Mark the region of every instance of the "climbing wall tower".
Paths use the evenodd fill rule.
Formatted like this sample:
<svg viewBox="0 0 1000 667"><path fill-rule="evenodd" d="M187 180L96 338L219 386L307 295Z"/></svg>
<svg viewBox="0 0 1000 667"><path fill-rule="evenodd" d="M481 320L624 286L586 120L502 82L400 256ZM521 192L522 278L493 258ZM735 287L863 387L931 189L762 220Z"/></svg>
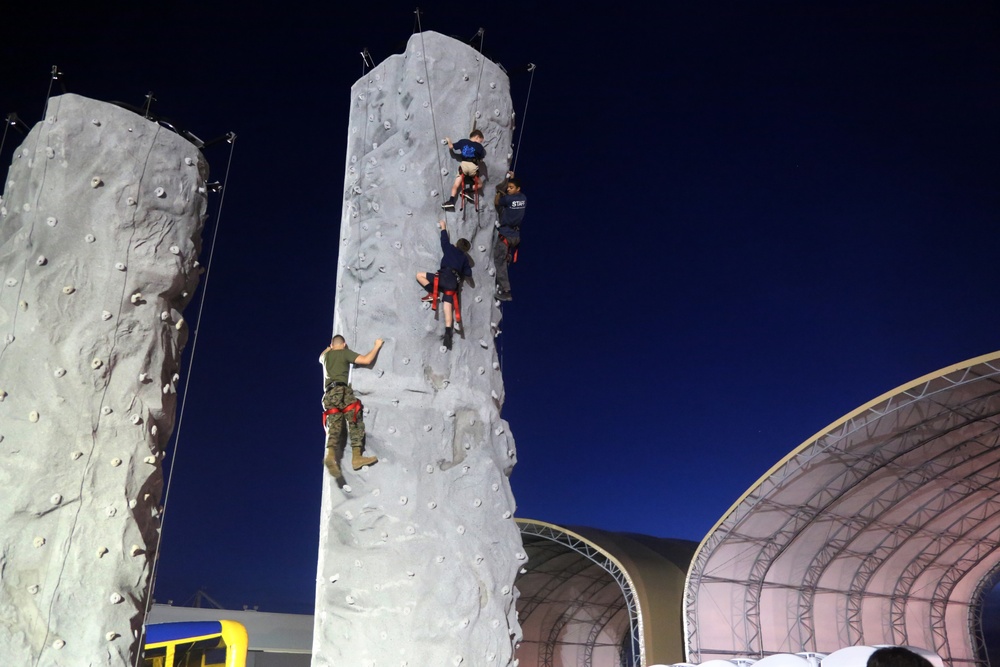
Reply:
<svg viewBox="0 0 1000 667"><path fill-rule="evenodd" d="M355 473L344 456L345 484L339 485L323 469L324 441L316 434L316 474L324 476L313 656L313 666L358 665L446 665L505 666L514 664L513 649L520 637L515 608L514 578L526 560L513 515L515 505L508 479L515 461L514 443L500 411L505 396L495 340L502 316L493 296L494 186L502 180L511 156L513 115L505 72L469 46L430 31L411 36L404 54L388 58L353 86L341 228L334 328L356 352L366 353L378 337L387 341L373 367L353 370L353 387L365 406L367 452L381 458L375 465ZM475 286L462 289L462 324L450 352L442 346L443 318L420 299L426 294L414 278L418 271L437 271L441 257L437 223L458 167L440 140L466 138L474 126L485 134L487 177L479 213L472 207L446 215L452 243L462 236L470 240Z"/></svg>
<svg viewBox="0 0 1000 667"><path fill-rule="evenodd" d="M162 453L173 428L180 355L188 331L180 313L197 285L200 233L205 215L207 165L197 149L178 135L125 109L73 95L51 98L45 119L32 130L14 156L0 206L0 665L134 665L158 535Z"/></svg>

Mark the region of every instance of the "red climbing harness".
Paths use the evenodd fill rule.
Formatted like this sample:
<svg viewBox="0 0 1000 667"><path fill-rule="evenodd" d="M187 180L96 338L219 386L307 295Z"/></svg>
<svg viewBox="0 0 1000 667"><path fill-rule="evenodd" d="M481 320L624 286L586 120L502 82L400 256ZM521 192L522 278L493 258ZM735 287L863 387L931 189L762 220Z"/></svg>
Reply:
<svg viewBox="0 0 1000 667"><path fill-rule="evenodd" d="M455 321L461 323L461 316L459 296L458 290L444 290L439 292L439 274L435 274L432 292L430 296L430 300L432 304L432 310L437 311L439 293L452 297L455 317Z"/></svg>
<svg viewBox="0 0 1000 667"><path fill-rule="evenodd" d="M503 235L498 233L499 238L504 244L507 248L507 253L506 253L508 262L513 263L517 263L518 250L518 246L515 246L513 250L513 254L511 253L511 249L509 241Z"/></svg>
<svg viewBox="0 0 1000 667"><path fill-rule="evenodd" d="M481 189L481 181L478 172L471 177L463 172L462 191L462 195L460 205L460 210L464 211L465 200L468 199L474 203L475 212L479 212L479 193Z"/></svg>
<svg viewBox="0 0 1000 667"><path fill-rule="evenodd" d="M360 400L356 400L343 408L330 408L323 413L322 421L324 428L326 428L328 416L343 413L353 413L352 417L352 421L356 423L357 422L358 414L363 407Z"/></svg>

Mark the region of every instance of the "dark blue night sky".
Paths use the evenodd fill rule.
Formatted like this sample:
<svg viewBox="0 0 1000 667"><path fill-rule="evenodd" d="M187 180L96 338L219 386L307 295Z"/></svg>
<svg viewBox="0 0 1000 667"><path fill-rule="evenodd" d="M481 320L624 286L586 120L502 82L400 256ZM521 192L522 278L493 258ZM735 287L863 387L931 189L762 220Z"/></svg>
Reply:
<svg viewBox="0 0 1000 667"><path fill-rule="evenodd" d="M501 337L507 398L504 414L517 441L519 462L511 478L521 517L698 541L749 486L790 450L855 407L924 373L1000 348L1000 252L1000 9L995 2L776 1L606 5L599 11L574 3L439 4L422 7L422 27L467 40L483 26L485 54L507 67L522 123L517 169L530 203ZM69 9L31 2L4 8L0 53L0 109L33 123L41 117L52 65L59 65L69 92L139 105L153 90L156 110L206 140L233 130L238 135L220 219L215 198L206 239L218 234L191 377L163 533L156 600L185 603L201 588L226 607L309 613L313 604L324 438L319 422L321 379L316 357L330 339L350 87L363 72L359 52L367 46L376 62L401 51L414 26L414 5L383 1L352 10L330 4L188 3L91 2ZM222 180L230 151L224 144L205 151L215 178ZM21 136L11 131L0 157L7 164ZM529 61L537 65L526 114Z"/></svg>

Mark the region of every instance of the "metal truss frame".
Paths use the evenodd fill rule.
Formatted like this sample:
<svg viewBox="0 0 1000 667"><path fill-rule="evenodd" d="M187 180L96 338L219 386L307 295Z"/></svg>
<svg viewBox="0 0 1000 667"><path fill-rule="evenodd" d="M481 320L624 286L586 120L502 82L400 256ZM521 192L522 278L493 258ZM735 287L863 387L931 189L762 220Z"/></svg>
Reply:
<svg viewBox="0 0 1000 667"><path fill-rule="evenodd" d="M645 667L645 647L642 640L642 629L643 621L634 586L628 574L612 556L580 537L554 527L538 523L518 522L522 536L532 536L553 542L580 555L590 564L595 565L608 574L621 590L622 595L620 604L604 604L605 609L595 624L604 627L617 612L624 611L628 614L629 632L626 639L631 643L632 662L622 662L622 667ZM544 666L551 667L554 647L559 644L558 637L575 610L588 604L582 596L580 602L562 614L551 630L541 652ZM599 634L592 628L588 637L588 645L584 647L585 667L592 667L594 642ZM620 655L624 656L627 652L622 650ZM526 540L525 549L530 546ZM536 600L535 606L541 602Z"/></svg>
<svg viewBox="0 0 1000 667"><path fill-rule="evenodd" d="M703 541L693 559L685 587L684 631L688 662L700 662L710 657L761 657L778 651L761 634L761 601L764 590L779 588L792 592L783 641L796 641L800 651L816 651L816 593L841 595L836 630L843 647L866 642L861 616L865 599L883 598L889 609L885 627L893 643L907 644L906 613L909 603L922 604L936 650L946 660L986 667L981 641L979 596L990 590L980 581L974 599L955 598L957 586L969 572L1000 561L1000 352L927 376L861 407L791 453L763 477L736 503ZM740 590L738 607L728 611L733 638L731 646L704 646L699 632L698 597L703 584L730 584ZM807 529L822 526L825 538L807 564L798 563L801 580L784 582L775 564ZM968 606L976 660L966 660L949 650L946 611L953 605ZM819 585L836 562L856 567L843 588ZM872 497L838 515L838 503L870 482L880 481ZM726 557L742 559L743 564L725 576L712 574L712 559L725 545ZM941 574L932 594L914 592L914 582L931 566ZM884 569L889 558L908 548L918 552L899 574ZM898 576L891 596L870 588L873 581L886 576ZM747 520L764 511L780 520L763 531ZM901 520L899 511L919 492L921 501ZM781 490L797 488L795 505L781 500ZM887 643L887 636L878 636L871 643ZM1000 563L990 573L1000 578ZM983 524L995 529L983 534ZM932 547L915 549L926 542Z"/></svg>

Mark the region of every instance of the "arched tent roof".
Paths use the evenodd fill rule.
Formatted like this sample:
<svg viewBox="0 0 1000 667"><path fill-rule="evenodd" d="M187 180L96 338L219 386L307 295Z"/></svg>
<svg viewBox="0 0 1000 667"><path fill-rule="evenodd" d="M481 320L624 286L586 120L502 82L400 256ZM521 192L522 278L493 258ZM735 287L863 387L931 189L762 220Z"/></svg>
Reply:
<svg viewBox="0 0 1000 667"><path fill-rule="evenodd" d="M1000 351L940 370L878 397L819 432L775 465L731 507L698 547L686 584L684 620L688 660L694 662L738 656L757 657L779 652L830 651L856 644L914 645L933 649L950 664L973 663L984 657L980 642L978 606L1000 563L1000 446Z"/></svg>
<svg viewBox="0 0 1000 667"><path fill-rule="evenodd" d="M656 663L681 662L684 651L681 612L684 578L696 545L692 542L576 527L566 528L528 519L517 519L529 561L516 582L519 593L517 607L524 636L517 654L521 663L547 667L564 664L645 666Z"/></svg>

